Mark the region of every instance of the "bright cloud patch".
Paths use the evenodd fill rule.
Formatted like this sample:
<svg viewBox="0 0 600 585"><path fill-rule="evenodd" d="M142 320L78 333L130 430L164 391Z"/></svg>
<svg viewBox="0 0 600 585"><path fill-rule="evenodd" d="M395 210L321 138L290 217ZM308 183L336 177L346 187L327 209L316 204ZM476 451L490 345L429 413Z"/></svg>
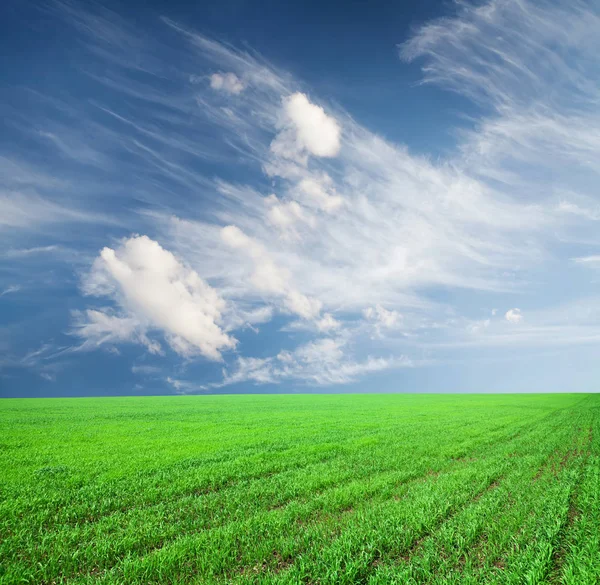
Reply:
<svg viewBox="0 0 600 585"><path fill-rule="evenodd" d="M97 310L88 309L84 313L78 312L74 313L76 327L74 333L85 340L82 350L106 344L110 345L127 342L132 342L144 345L151 354L160 354L163 350L158 342L150 340L145 332L145 328L136 317L118 316L111 314L111 309Z"/></svg>
<svg viewBox="0 0 600 585"><path fill-rule="evenodd" d="M400 318L399 312L386 309L380 305L376 305L375 307L369 307L365 309L364 314L367 319L371 320L384 327L390 328L397 324Z"/></svg>
<svg viewBox="0 0 600 585"><path fill-rule="evenodd" d="M157 351L156 346L149 341L146 332L153 330L161 331L172 349L183 356L201 355L213 360L221 360L221 351L234 348L236 341L225 333L219 324L225 303L218 293L202 280L196 272L183 265L174 255L146 236L137 236L127 240L116 250L107 247L102 250L84 284L85 294L112 298L124 315L112 316L102 311L87 311L87 322L79 322L78 334L98 344L116 340L138 341L148 346L151 351Z"/></svg>
<svg viewBox="0 0 600 585"><path fill-rule="evenodd" d="M216 73L210 76L210 85L212 89L232 94L240 94L245 88L245 86L241 79L237 77L234 73L228 72L230 73Z"/></svg>
<svg viewBox="0 0 600 585"><path fill-rule="evenodd" d="M280 124L281 128L280 132L271 145L271 149L274 154L290 159L302 159L307 153L319 157L336 157L340 150L340 127L336 120L325 113L323 108L310 102L304 93L295 93L284 99Z"/></svg>
<svg viewBox="0 0 600 585"><path fill-rule="evenodd" d="M308 297L292 287L289 281L289 271L278 267L265 247L257 241L247 235L235 226L226 226L221 232L222 239L230 246L247 255L253 263L254 269L251 277L251 281L257 291L274 294L283 297L284 307L291 312L307 320L314 319L319 316L322 304L319 300Z"/></svg>
<svg viewBox="0 0 600 585"><path fill-rule="evenodd" d="M335 188L331 179L328 175L324 174L320 176L304 178L298 183L297 192L302 201L309 207L315 207L329 213L335 212L342 206L344 202L343 198L336 193Z"/></svg>
<svg viewBox="0 0 600 585"><path fill-rule="evenodd" d="M522 313L521 313L520 309L516 308L515 308L508 310L505 315L505 319L511 323L516 324L520 323L523 319Z"/></svg>

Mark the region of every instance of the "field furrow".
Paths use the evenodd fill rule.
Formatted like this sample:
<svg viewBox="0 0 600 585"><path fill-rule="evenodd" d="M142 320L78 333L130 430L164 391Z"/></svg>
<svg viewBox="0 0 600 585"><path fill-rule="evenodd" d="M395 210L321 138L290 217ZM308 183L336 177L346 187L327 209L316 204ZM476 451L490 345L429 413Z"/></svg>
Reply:
<svg viewBox="0 0 600 585"><path fill-rule="evenodd" d="M202 584L447 584L590 584L598 582L600 398L580 395L478 396L359 395L355 396L290 396L155 398L110 400L4 401L0 421L8 430L0 446L0 583L92 585L193 583Z"/></svg>

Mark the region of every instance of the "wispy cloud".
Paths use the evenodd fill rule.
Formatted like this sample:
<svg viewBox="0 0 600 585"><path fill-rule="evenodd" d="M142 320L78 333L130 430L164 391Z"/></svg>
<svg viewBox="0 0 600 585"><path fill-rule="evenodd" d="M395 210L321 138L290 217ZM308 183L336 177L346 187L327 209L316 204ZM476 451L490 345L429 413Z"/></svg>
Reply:
<svg viewBox="0 0 600 585"><path fill-rule="evenodd" d="M574 261L579 264L598 266L600 267L600 255L589 255L591 256L587 256L574 258Z"/></svg>
<svg viewBox="0 0 600 585"><path fill-rule="evenodd" d="M580 199L557 201L554 187L543 196L528 191L542 169L556 163L567 143L567 157L597 156L598 150L585 75L572 71L559 46L553 61L565 74L564 93L576 90L581 103L546 100L554 74L536 66L540 54L549 55L557 38L566 48L574 37L553 33L564 18L588 40L594 20L562 7L546 13L525 3L492 3L479 9L465 4L456 17L424 26L403 48L405 58L426 58L425 79L465 94L487 110L474 130L464 134L461 148L452 159L436 163L410 154L404 146L392 144L357 124L346 112L310 97L297 81L256 57L184 29L167 20L207 62L245 82L235 101L221 101L211 80L193 79L201 114L250 165L256 164L273 183L268 187L260 180L244 185L218 181L212 185L219 199L207 202L217 222L157 217L162 235L208 282L216 284L230 304L267 305L308 320L331 319L358 342L369 329L379 337L404 315L402 335L418 337L434 327L444 309L429 292L437 288L505 292L523 287L505 275L519 269L527 281L527 269L542 263L554 231L562 228L561 217L590 195L586 184L577 192L569 175L564 182ZM278 356L271 358L238 358L236 371L225 379L273 381L304 376L312 381L345 379L343 374L313 374L301 359L282 369ZM517 310L508 311L506 321L515 324L523 317ZM581 41L576 50L587 54L592 48ZM313 342L327 344L334 338L324 337ZM211 251L198 257L194 250Z"/></svg>
<svg viewBox="0 0 600 585"><path fill-rule="evenodd" d="M303 385L327 386L351 383L365 375L396 368L413 367L417 365L406 356L382 357L367 356L356 362L346 354L348 340L343 337L319 339L300 346L293 351L281 351L276 356L267 358L256 358L238 357L231 368L224 370L223 381L215 383L202 385L186 383L181 380L177 381L178 390L186 389L189 391L208 390L212 388L220 388L241 383L266 384L293 383Z"/></svg>
<svg viewBox="0 0 600 585"><path fill-rule="evenodd" d="M600 153L597 79L600 72L600 15L586 3L493 0L484 4L458 3L455 15L422 25L400 49L402 58L422 64L424 82L459 93L477 106L458 135L458 148L441 161L422 157L359 124L351 115L258 55L198 34L165 17L161 22L168 34L158 41L109 10L58 1L54 8L74 29L84 50L94 57L84 67L85 78L103 88L92 100L47 105L62 112L62 122L40 124L31 138L53 148L60 176L10 161L12 180L0 194L0 227L25 230L50 223L109 223L115 214L87 208L86 203L104 199L121 212L118 235L112 232L83 282L90 308L76 313L74 332L84 339L82 349L133 341L158 356L167 346L186 359L196 356L225 361L223 379L212 384L304 382L323 385L350 382L376 371L424 364L422 349L476 345L540 345L551 332L556 343L592 342L598 335L584 324L554 322L513 297L543 289L543 269L574 270L573 263L594 265L597 251L561 248L568 238L592 233L600 216L597 193ZM281 333L303 333L295 350L258 357L236 340L240 329L277 318L284 320ZM475 316L473 306L488 294L498 313ZM45 246L18 245L11 258L42 252ZM190 391L203 385L174 379L169 381L177 391ZM89 131L96 137L93 145L81 146ZM86 176L76 194L72 179ZM110 177L100 190L92 179Z"/></svg>
<svg viewBox="0 0 600 585"><path fill-rule="evenodd" d="M14 249L10 249L6 251L2 254L2 257L12 259L19 258L23 258L35 256L40 255L51 254L57 252L60 248L56 245L50 245L48 246L40 246L28 248Z"/></svg>
<svg viewBox="0 0 600 585"><path fill-rule="evenodd" d="M40 196L11 192L0 192L0 228L29 229L47 224L72 223L113 223L113 219L108 217L88 212L84 210L62 205L48 200Z"/></svg>
<svg viewBox="0 0 600 585"><path fill-rule="evenodd" d="M597 33L600 22L600 15L593 3L558 0L538 2L515 0L492 0L483 4L459 3L457 16L427 23L401 47L401 55L408 60L422 59L425 82L436 84L461 94L479 104L483 112L474 129L464 134L462 156L471 171L481 177L503 182L505 192L517 188L532 201L546 202L566 191L578 198L588 195L594 200L600 153L600 123L596 82L600 68L597 56L600 46ZM587 215L576 201L562 200L559 207L563 212Z"/></svg>
<svg viewBox="0 0 600 585"><path fill-rule="evenodd" d="M217 91L223 91L232 94L239 94L244 90L245 86L242 80L233 73L216 73L210 76L210 84L211 88Z"/></svg>
<svg viewBox="0 0 600 585"><path fill-rule="evenodd" d="M56 380L57 376L65 367L65 362L59 359L70 349L64 346L58 346L54 343L50 342L45 342L40 345L20 355L15 355L5 351L0 359L0 372L8 370L16 370L20 369L34 372L46 381L52 382Z"/></svg>
<svg viewBox="0 0 600 585"><path fill-rule="evenodd" d="M21 286L19 285L11 285L4 289L4 290L0 291L0 297L4 296L8 294L15 293L21 290Z"/></svg>
<svg viewBox="0 0 600 585"><path fill-rule="evenodd" d="M132 373L141 375L146 376L155 376L161 373L161 368L157 366L150 365L144 364L134 365L131 368Z"/></svg>

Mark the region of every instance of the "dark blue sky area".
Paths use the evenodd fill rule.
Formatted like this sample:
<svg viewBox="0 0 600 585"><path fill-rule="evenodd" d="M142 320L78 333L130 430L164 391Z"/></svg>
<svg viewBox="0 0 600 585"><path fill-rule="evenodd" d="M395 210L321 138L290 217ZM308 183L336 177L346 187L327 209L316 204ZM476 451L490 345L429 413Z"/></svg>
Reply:
<svg viewBox="0 0 600 585"><path fill-rule="evenodd" d="M409 144L413 152L442 157L454 141L453 128L467 124L463 112L466 102L463 98L422 83L420 65L401 63L396 46L406 40L414 28L433 18L451 13L452 5L435 0L416 2L357 1L339 2L330 1L282 2L272 0L259 2L226 0L222 2L115 2L89 3L89 6L105 7L159 39L169 33L159 19L164 16L208 36L261 54L273 64L291 72L315 92L336 101L362 123L386 137ZM50 89L86 95L85 80L71 75L73 64L79 61L81 49L70 29L53 14L51 3L7 1L2 9L6 16L0 23L0 51L3 74L1 84L8 87L25 86L43 92Z"/></svg>

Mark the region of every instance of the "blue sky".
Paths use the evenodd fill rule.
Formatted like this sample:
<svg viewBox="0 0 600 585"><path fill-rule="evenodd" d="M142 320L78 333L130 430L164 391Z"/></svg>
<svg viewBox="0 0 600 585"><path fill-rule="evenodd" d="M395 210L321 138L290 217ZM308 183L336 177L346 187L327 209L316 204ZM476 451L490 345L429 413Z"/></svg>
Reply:
<svg viewBox="0 0 600 585"><path fill-rule="evenodd" d="M596 2L353 2L102 2L8 0L1 7L0 258L0 396L33 396L245 392L458 392L597 391L600 383L600 191L600 5Z"/></svg>

